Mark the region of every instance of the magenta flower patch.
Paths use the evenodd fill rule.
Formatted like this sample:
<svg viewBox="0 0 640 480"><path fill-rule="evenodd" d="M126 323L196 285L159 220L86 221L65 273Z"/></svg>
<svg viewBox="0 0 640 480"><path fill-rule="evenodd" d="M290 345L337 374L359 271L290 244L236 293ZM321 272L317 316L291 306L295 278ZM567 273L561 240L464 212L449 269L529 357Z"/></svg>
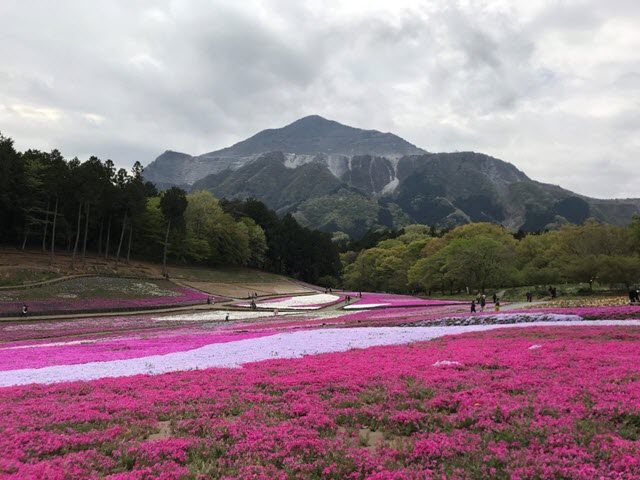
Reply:
<svg viewBox="0 0 640 480"><path fill-rule="evenodd" d="M238 369L214 369L47 385L0 388L0 476L7 478L166 478L270 478L385 479L474 478L556 479L640 478L640 387L636 362L640 347L640 327L586 326L504 328L408 345L386 346L286 360L277 358Z"/></svg>

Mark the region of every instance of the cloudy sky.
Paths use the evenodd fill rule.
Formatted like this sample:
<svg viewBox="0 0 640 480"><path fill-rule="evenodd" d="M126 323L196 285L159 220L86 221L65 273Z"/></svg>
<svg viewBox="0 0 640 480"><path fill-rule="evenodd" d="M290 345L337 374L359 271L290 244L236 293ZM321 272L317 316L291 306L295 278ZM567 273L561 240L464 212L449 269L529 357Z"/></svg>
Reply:
<svg viewBox="0 0 640 480"><path fill-rule="evenodd" d="M166 149L198 154L224 147L266 128L280 127L308 114L318 114L352 126L390 131L429 151L477 150L511 162L533 178L596 197L640 197L640 0L406 1L402 0L328 1L279 0L269 1L130 0L72 1L0 0L0 132L13 138L18 148L60 149L65 156L112 158L118 166L130 166L136 159L146 165Z"/></svg>

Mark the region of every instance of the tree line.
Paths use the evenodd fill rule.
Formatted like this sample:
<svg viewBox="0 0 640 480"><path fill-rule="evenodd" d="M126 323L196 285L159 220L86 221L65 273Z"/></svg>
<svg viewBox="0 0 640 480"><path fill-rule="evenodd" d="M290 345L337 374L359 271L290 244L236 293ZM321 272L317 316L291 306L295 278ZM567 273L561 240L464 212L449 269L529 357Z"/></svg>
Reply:
<svg viewBox="0 0 640 480"><path fill-rule="evenodd" d="M84 263L88 252L126 263L132 258L197 265L245 265L287 275L328 287L342 286L355 290L406 292L416 291L449 293L469 289L557 284L563 282L596 283L630 287L640 282L640 218L636 218L628 227L619 227L588 220L582 225L567 225L556 231L525 235L511 233L499 225L484 223L469 224L445 231L422 225L412 225L398 231L369 232L363 238L348 242L332 239L330 234L302 227L291 214L281 217L258 200L218 200L205 190L189 193L175 186L159 194L153 184L143 180L141 163L136 162L131 170L117 169L111 160L103 161L94 156L83 162L76 158L67 160L56 150L44 152L38 150L16 151L12 139L0 135L0 242L14 244L18 249L38 248L53 257L61 250L69 252L74 263Z"/></svg>
<svg viewBox="0 0 640 480"><path fill-rule="evenodd" d="M83 162L76 158L66 160L58 150L43 152L38 150L16 151L12 139L0 135L0 242L13 244L20 249L38 248L53 257L61 250L71 253L73 263L84 263L89 252L120 262L128 262L132 256L143 259L162 261L166 268L167 261L198 265L244 265L289 275L306 281L338 284L341 267L337 248L328 234L302 228L292 216L281 218L259 201L250 199L245 201L220 201L205 191L188 193L176 186L159 194L153 184L144 181L142 165L137 161L131 170L117 169L111 160L103 161L94 156Z"/></svg>
<svg viewBox="0 0 640 480"><path fill-rule="evenodd" d="M341 254L344 270L343 283L349 289L402 292L440 292L447 294L463 291L484 291L489 288L550 285L567 282L585 284L585 288L592 289L594 283L621 288L637 287L640 282L640 217L636 217L629 226L623 227L603 224L591 219L580 225L567 225L558 230L526 235L512 233L498 225L487 223L467 224L441 234L424 225L411 225L394 235L388 233L375 246L357 251L348 251Z"/></svg>

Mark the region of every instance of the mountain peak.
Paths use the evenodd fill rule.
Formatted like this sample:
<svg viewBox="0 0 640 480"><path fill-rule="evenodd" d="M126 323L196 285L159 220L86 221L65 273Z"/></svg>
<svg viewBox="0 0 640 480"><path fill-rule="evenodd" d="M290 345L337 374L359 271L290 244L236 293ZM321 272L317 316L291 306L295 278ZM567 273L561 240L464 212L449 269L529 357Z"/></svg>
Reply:
<svg viewBox="0 0 640 480"><path fill-rule="evenodd" d="M230 147L204 155L209 158L222 157L241 157L274 151L300 155L334 154L351 156L355 155L398 156L427 153L425 151L395 135L374 130L365 130L345 125L318 115L309 115L280 128L264 130L249 138Z"/></svg>
<svg viewBox="0 0 640 480"><path fill-rule="evenodd" d="M177 152L167 151L146 168L144 176L157 182L175 181L181 183L191 184L209 174L228 169L234 170L252 162L262 154L272 152L278 152L300 158L300 164L309 162L318 155L341 161L346 157L362 156L383 157L394 159L409 155L417 155L428 153L392 133L385 133L375 130L366 130L349 126L314 114L299 119L283 127L264 130L247 139L226 148L194 157ZM166 178L167 171L171 171L171 176Z"/></svg>
<svg viewBox="0 0 640 480"><path fill-rule="evenodd" d="M311 124L332 123L340 123L335 121L327 119L326 118L316 114L312 114L301 118L292 122L289 126L297 124Z"/></svg>
<svg viewBox="0 0 640 480"><path fill-rule="evenodd" d="M317 114L313 114L301 118L277 130L296 130L301 128L318 130L322 131L328 129L355 131L362 131L361 129L345 125L334 120L328 119Z"/></svg>

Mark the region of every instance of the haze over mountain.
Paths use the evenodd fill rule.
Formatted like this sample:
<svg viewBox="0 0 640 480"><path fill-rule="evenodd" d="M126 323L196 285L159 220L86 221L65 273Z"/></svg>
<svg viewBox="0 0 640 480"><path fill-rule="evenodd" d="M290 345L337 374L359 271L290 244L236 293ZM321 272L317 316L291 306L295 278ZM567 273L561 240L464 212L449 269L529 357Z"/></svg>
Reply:
<svg viewBox="0 0 640 480"><path fill-rule="evenodd" d="M162 188L178 184L192 190L207 189L220 198L257 198L282 214L291 213L304 225L332 232L341 231L355 237L375 227L398 227L412 222L447 227L478 221L488 221L500 223L513 230L533 231L556 227L564 223L580 223L590 216L613 224L625 224L640 211L640 199L604 200L589 198L555 186L534 181L510 163L476 152L430 153L393 134L355 128L312 114L282 128L265 130L228 148L196 156L170 151L163 153L145 169L144 177Z"/></svg>

